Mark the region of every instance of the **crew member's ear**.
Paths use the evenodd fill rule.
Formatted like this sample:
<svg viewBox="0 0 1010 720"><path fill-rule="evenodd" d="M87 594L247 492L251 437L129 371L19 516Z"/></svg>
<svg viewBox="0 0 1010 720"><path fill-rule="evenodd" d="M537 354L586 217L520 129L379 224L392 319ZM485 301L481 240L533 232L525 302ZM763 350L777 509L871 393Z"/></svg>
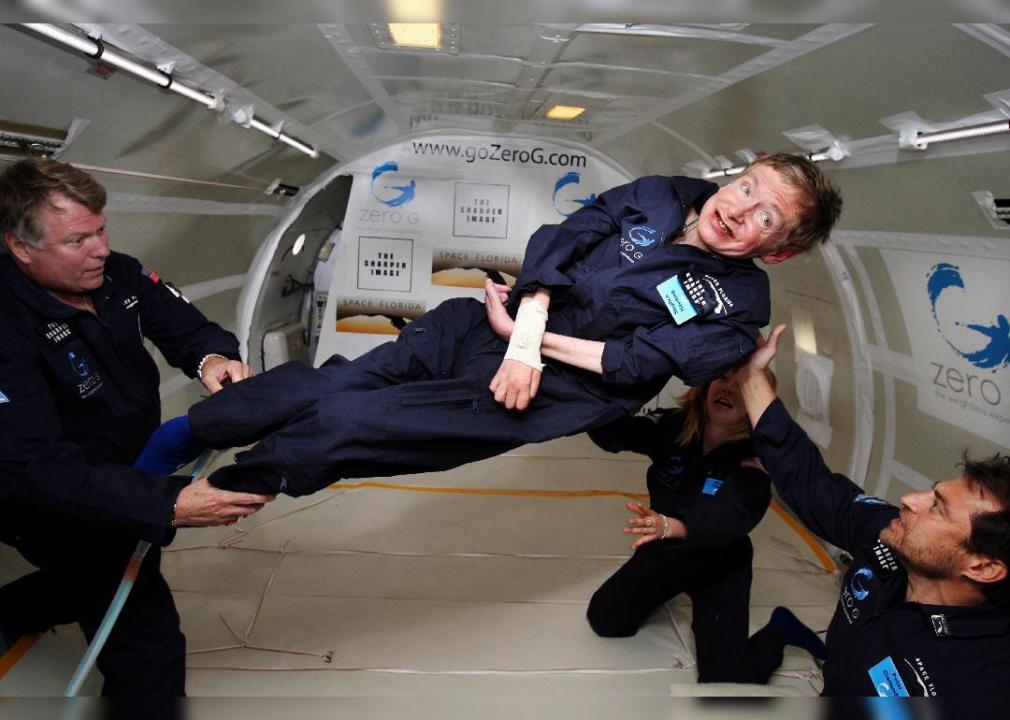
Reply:
<svg viewBox="0 0 1010 720"><path fill-rule="evenodd" d="M11 254L22 264L30 264L31 259L29 251L24 242L11 232L4 235L4 241Z"/></svg>
<svg viewBox="0 0 1010 720"><path fill-rule="evenodd" d="M787 246L759 256L762 262L772 265L780 263L793 257L801 252L799 248Z"/></svg>
<svg viewBox="0 0 1010 720"><path fill-rule="evenodd" d="M980 584L996 583L1007 577L1007 568L1005 562L983 555L972 554L967 557L967 566L962 575L968 579Z"/></svg>

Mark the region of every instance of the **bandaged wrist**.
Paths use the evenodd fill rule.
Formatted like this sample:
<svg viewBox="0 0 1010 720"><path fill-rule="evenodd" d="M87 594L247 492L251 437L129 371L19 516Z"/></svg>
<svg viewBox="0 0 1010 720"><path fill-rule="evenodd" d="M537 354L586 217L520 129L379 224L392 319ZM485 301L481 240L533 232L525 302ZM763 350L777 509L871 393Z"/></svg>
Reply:
<svg viewBox="0 0 1010 720"><path fill-rule="evenodd" d="M218 358L227 361L229 358L216 353L210 353L202 358L198 365L196 372L196 376L198 379L202 378L202 374L205 364L212 359Z"/></svg>
<svg viewBox="0 0 1010 720"><path fill-rule="evenodd" d="M530 301L520 306L516 316L514 327L504 359L515 360L537 370L542 370L544 366L541 361L540 348L545 330L548 312L536 302Z"/></svg>

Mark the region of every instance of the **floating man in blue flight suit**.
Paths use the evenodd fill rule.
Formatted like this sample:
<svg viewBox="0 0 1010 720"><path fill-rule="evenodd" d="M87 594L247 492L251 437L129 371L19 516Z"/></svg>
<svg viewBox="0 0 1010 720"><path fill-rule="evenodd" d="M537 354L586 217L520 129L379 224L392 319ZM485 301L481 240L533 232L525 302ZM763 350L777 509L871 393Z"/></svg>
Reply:
<svg viewBox="0 0 1010 720"><path fill-rule="evenodd" d="M843 579L839 601L827 633L823 694L837 696L958 697L957 715L981 717L969 703L1008 694L1010 682L1010 455L1000 454L973 462L964 453L960 478L935 483L931 489L902 496L899 508L867 494L848 478L831 472L804 431L792 420L763 372L775 353L783 324L736 374L753 431L752 437L757 453L781 497L812 531L851 554L853 561Z"/></svg>
<svg viewBox="0 0 1010 720"><path fill-rule="evenodd" d="M335 355L317 370L290 363L234 386L192 407L188 417L197 440L214 448L259 444L210 476L217 487L271 493L308 494L344 477L369 477L442 470L496 455L518 446L582 432L639 410L674 374L693 386L716 378L755 349L758 329L769 322L769 280L750 258L777 264L826 240L841 208L840 194L823 173L805 158L781 154L762 157L725 187L690 178L649 176L605 192L558 225L544 225L531 236L514 291L488 281L485 305L467 297L446 301L402 330L397 341L382 345L351 362Z"/></svg>

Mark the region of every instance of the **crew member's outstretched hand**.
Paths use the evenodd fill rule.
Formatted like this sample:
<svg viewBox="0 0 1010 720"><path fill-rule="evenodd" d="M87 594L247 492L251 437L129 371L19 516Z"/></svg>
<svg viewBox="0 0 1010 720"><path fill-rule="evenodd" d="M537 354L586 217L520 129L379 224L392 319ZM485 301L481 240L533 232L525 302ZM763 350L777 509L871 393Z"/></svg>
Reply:
<svg viewBox="0 0 1010 720"><path fill-rule="evenodd" d="M508 296L511 289L506 285L499 285L488 279L485 285L485 305L488 322L492 329L499 338L506 342L510 340L514 327L514 320L509 316L504 304L508 300Z"/></svg>

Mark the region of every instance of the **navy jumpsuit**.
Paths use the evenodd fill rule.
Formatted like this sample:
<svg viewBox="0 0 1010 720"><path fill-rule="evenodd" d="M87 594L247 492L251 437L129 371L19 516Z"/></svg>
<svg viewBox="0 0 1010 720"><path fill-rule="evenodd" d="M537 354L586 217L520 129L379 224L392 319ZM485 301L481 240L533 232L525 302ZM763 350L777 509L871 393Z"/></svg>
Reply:
<svg viewBox="0 0 1010 720"><path fill-rule="evenodd" d="M98 661L108 695L183 694L185 641L169 588L159 572L159 546L170 543L175 531L169 525L173 504L187 478L149 475L130 467L161 420L158 368L143 343L146 336L172 364L193 377L202 358L211 352L238 359L238 340L205 317L173 289L131 257L113 252L106 262L104 285L92 293L97 317L56 300L21 272L9 256L0 257L0 464L0 537L41 569L0 589L0 626L12 634L45 630L55 624L78 621L90 640L107 607L138 538L152 542L135 587Z"/></svg>
<svg viewBox="0 0 1010 720"><path fill-rule="evenodd" d="M638 547L631 558L593 594L586 617L596 633L606 637L632 637L651 614L664 603L684 592L691 598L699 682L743 682L764 684L782 661L784 643L774 630L764 629L748 642L749 610L753 549L747 534L760 522L771 500L770 480L756 459L752 442L747 439L726 443L705 454L699 437L684 446L676 442L685 416L678 410L665 410L623 419L588 433L595 443L609 452L630 451L647 455L652 461L646 476L652 510L683 522L687 529L686 539L655 540Z"/></svg>
<svg viewBox="0 0 1010 720"><path fill-rule="evenodd" d="M385 343L351 362L336 355L317 370L290 363L228 388L190 409L193 435L212 448L259 444L213 474L210 482L225 488L303 495L346 477L386 476L447 469L505 452L520 445L578 433L636 411L675 375L694 385L712 380L754 349L757 330L769 321L768 277L750 260L725 259L673 241L691 208L699 210L718 187L700 180L652 176L609 190L561 224L541 226L531 238L509 307L513 315L522 294L544 287L552 291L547 328L551 332L604 342L602 376L548 359L536 398L525 413L508 411L496 402L487 387L501 364L507 345L489 329L483 304L467 297L447 301L404 328L396 342ZM695 318L677 325L657 287L675 277L704 296Z"/></svg>
<svg viewBox="0 0 1010 720"><path fill-rule="evenodd" d="M850 553L853 560L842 581L841 595L826 638L828 658L824 666L824 695L841 696L943 697L952 695L977 700L996 695L1007 695L1010 684L1010 610L987 603L973 606L937 606L905 601L908 576L889 548L879 540L879 532L898 516L899 508L866 494L846 477L831 472L806 434L791 418L779 399L763 413L752 435L758 453L782 498L808 527L823 538Z"/></svg>

